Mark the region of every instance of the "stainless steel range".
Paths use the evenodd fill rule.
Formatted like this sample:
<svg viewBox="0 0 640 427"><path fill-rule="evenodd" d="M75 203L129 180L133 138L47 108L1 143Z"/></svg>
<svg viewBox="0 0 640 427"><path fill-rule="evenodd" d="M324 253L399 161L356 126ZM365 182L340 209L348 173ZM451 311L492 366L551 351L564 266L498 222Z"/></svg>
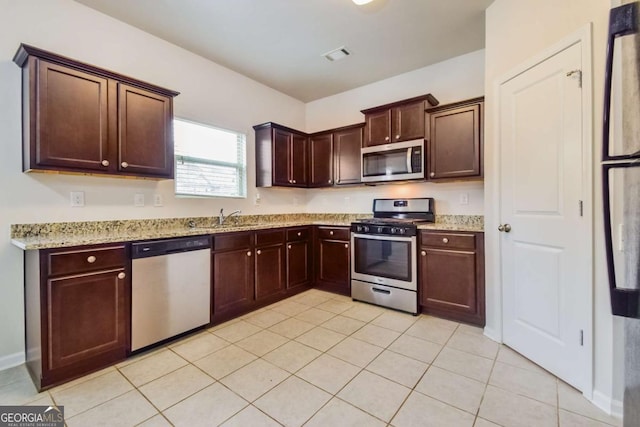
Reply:
<svg viewBox="0 0 640 427"><path fill-rule="evenodd" d="M351 294L353 299L408 312L415 315L418 311L417 290L417 225L422 222L435 222L434 198L413 198L411 199L375 199L373 205L374 217L359 220L351 224Z"/></svg>

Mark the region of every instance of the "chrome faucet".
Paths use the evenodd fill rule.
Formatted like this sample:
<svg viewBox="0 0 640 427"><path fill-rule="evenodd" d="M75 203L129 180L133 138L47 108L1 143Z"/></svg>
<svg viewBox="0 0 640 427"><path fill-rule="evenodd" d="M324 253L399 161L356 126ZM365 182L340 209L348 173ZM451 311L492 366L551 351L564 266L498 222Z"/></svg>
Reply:
<svg viewBox="0 0 640 427"><path fill-rule="evenodd" d="M223 212L223 207L220 211L220 213L218 219L218 223L219 225L223 225L226 221L229 218L234 215L238 215L242 212L239 210L235 211L226 216L225 216Z"/></svg>

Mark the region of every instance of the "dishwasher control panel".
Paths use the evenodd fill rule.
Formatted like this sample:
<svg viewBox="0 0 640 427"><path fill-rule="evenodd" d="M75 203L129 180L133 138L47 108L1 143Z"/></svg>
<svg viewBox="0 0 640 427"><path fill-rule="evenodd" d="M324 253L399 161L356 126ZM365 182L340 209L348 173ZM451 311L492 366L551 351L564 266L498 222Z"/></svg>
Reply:
<svg viewBox="0 0 640 427"><path fill-rule="evenodd" d="M198 236L200 237L178 238L141 242L132 244L132 249L131 253L133 259L164 255L174 253L185 252L195 250L206 249L211 247L211 239L207 236Z"/></svg>

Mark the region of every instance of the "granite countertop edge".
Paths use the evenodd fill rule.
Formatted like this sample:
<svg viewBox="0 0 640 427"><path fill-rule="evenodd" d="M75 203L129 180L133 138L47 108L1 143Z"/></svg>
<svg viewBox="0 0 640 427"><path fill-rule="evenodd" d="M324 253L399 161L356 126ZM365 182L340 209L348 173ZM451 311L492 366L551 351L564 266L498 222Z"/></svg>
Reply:
<svg viewBox="0 0 640 427"><path fill-rule="evenodd" d="M316 220L269 222L262 224L242 224L227 226L215 226L211 227L203 226L194 228L184 227L164 228L153 230L146 230L136 231L126 230L120 233L116 232L100 232L81 234L55 233L42 235L20 236L12 236L11 243L22 250L33 250L116 243L132 242L165 238L184 237L203 235L210 235L222 233L270 229L277 228L314 225L339 226L349 226L353 220L337 220ZM452 222L436 222L418 226L419 230L432 230L474 232L483 232L483 226L482 222L453 223Z"/></svg>

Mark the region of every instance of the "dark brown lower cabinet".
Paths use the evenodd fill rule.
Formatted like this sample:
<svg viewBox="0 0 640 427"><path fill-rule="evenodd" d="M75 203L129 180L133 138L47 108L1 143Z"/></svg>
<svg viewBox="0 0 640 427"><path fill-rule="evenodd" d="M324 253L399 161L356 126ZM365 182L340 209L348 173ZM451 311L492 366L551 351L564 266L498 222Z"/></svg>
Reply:
<svg viewBox="0 0 640 427"><path fill-rule="evenodd" d="M419 297L423 312L429 313L455 320L485 326L484 277L484 240L483 233L475 233L422 231L420 238L421 243L419 257Z"/></svg>
<svg viewBox="0 0 640 427"><path fill-rule="evenodd" d="M286 274L287 275L286 286L289 289L310 285L312 276L310 239L312 234L311 227L301 227L287 230Z"/></svg>
<svg viewBox="0 0 640 427"><path fill-rule="evenodd" d="M323 227L321 226L316 228L315 283L316 287L329 291L346 295L350 295L350 247L349 238L350 234L349 227Z"/></svg>
<svg viewBox="0 0 640 427"><path fill-rule="evenodd" d="M129 340L130 304L130 265L125 244L29 251L25 255L26 351L26 361L37 388L43 389L102 368L126 358Z"/></svg>
<svg viewBox="0 0 640 427"><path fill-rule="evenodd" d="M277 294L284 293L285 289L285 236L286 234L284 229L257 231L255 234L255 242L256 246L255 255L255 290L256 300L260 300Z"/></svg>

